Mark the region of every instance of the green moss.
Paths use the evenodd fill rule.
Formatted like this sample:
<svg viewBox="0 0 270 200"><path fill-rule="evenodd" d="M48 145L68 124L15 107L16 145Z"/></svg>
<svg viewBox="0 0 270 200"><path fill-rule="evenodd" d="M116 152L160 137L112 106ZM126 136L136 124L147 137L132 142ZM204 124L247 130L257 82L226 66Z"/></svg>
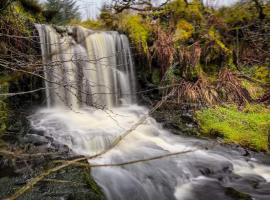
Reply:
<svg viewBox="0 0 270 200"><path fill-rule="evenodd" d="M6 105L5 99L4 97L0 97L0 134L4 133L6 129L7 124L8 114L7 103ZM7 93L8 91L8 84L6 83L2 83L0 86L0 93Z"/></svg>
<svg viewBox="0 0 270 200"><path fill-rule="evenodd" d="M198 120L201 130L202 134L206 136L220 136L224 138L226 142L231 142L239 144L246 147L260 151L269 151L269 146L268 139L270 132L270 110L264 106L258 105L247 105L241 112L234 106L220 106L213 108L204 109L196 112L196 119Z"/></svg>
<svg viewBox="0 0 270 200"><path fill-rule="evenodd" d="M265 83L266 83L270 82L270 69L266 67L262 66L258 66L257 68L256 66L255 73L255 78Z"/></svg>
<svg viewBox="0 0 270 200"><path fill-rule="evenodd" d="M211 40L212 38L213 42L214 40L216 44L227 54L232 54L232 51L227 47L226 46L221 40L222 37L221 36L219 32L213 27L212 26L209 30L208 34Z"/></svg>
<svg viewBox="0 0 270 200"><path fill-rule="evenodd" d="M229 187L230 188L226 188L225 193L227 195L231 197L233 198L231 199L238 200L252 200L252 197L249 195L238 191L233 188Z"/></svg>
<svg viewBox="0 0 270 200"><path fill-rule="evenodd" d="M174 40L177 41L184 41L190 39L194 31L194 29L193 25L186 21L187 20L182 19L177 23L177 27L174 35Z"/></svg>
<svg viewBox="0 0 270 200"><path fill-rule="evenodd" d="M89 171L85 171L83 175L83 178L86 184L91 190L92 191L98 196L98 199L103 200L104 198L104 196L100 188L97 184L93 179L91 176Z"/></svg>
<svg viewBox="0 0 270 200"><path fill-rule="evenodd" d="M242 80L242 82L241 82L244 89L245 87L246 91L247 89L249 93L253 99L257 99L263 96L265 93L266 92L264 88L257 84L246 80Z"/></svg>
<svg viewBox="0 0 270 200"><path fill-rule="evenodd" d="M209 39L215 42L216 47L212 47L214 48L218 47L221 51L221 52L225 57L226 67L230 68L231 69L235 69L235 67L233 59L233 52L230 47L229 47L222 41L223 37L222 36L219 32L219 31L214 28L214 26L213 26L209 29L208 33Z"/></svg>
<svg viewBox="0 0 270 200"><path fill-rule="evenodd" d="M123 17L122 16L120 27L124 32L127 32L130 38L135 45L136 45L137 49L141 50L145 53L148 52L148 46L147 42L150 35L150 29L147 25L146 21L144 21L140 15L127 15Z"/></svg>
<svg viewBox="0 0 270 200"><path fill-rule="evenodd" d="M36 5L34 0L25 0L23 1L14 3L12 11L13 11L13 14L16 14L17 18L15 19L21 21L21 23L23 26L25 22L28 21L32 23L38 22L40 21L44 21L44 18L42 14L42 9L40 5L37 4ZM32 3L32 4L30 3L31 1Z"/></svg>

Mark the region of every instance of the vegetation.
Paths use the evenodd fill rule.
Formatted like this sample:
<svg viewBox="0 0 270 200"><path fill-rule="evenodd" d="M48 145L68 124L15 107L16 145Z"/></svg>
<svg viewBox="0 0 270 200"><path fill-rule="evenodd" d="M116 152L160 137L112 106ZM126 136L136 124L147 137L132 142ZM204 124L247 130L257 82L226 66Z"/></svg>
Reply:
<svg viewBox="0 0 270 200"><path fill-rule="evenodd" d="M269 61L268 57L270 50L268 38L264 33L269 32L270 2L266 1L263 5L260 1L246 0L229 7L214 9L204 6L202 1L196 0L191 1L179 0L168 1L158 6L154 6L139 0L137 1L115 1L112 7L105 12L111 14L109 28L125 32L134 44L139 55L144 54L148 60L144 66L144 72L148 70L149 77L145 76L145 82L151 82L157 85L177 85L160 94L165 96L175 89L174 95L167 100L174 105L184 105L188 104L195 105L198 111L196 115L204 135L218 134L223 137L229 142L234 142L254 149L268 151L268 143L269 115L264 105L250 105L269 102L269 88L270 78ZM245 107L245 111L238 111L240 107ZM200 110L202 104L208 108ZM104 22L106 18L97 19ZM221 105L228 104L232 105L224 107ZM123 20L123 15L128 16Z"/></svg>
<svg viewBox="0 0 270 200"><path fill-rule="evenodd" d="M33 96L23 96L8 98L15 92L27 91L31 93L36 82L41 86L42 63L39 37L34 23L41 23L65 26L77 25L96 30L114 30L127 35L131 42L139 77L140 88L144 91L137 94L152 93L145 98L152 105L159 101L154 111L164 117L160 121L169 121L169 128L181 129L181 133L223 138L226 143L234 143L257 151L270 152L270 58L270 1L250 0L242 0L232 6L219 8L212 8L205 5L202 0L167 0L160 4L154 4L149 0L112 0L112 4L104 5L98 18L82 20L76 0L47 0L46 2L37 0L2 0L0 6L0 147L3 155L12 157L1 163L9 163L22 166L32 162L33 150L26 138L16 138L15 134L28 128L20 122L12 127L9 123L19 121L15 113L23 107L21 100L26 100L28 106ZM83 167L89 167L88 163L81 163L84 157L67 161L66 150L63 157L52 156L52 159L61 159L59 165L45 171L35 178L31 176L31 180L14 194L17 197L29 190L47 176L73 164ZM88 170L82 177L87 187L100 199L104 199L102 192L90 175ZM251 197L236 191L231 188L227 188L226 193L231 193L235 198L250 199ZM13 144L3 145L1 138L8 135L11 139ZM147 118L142 118L133 128L127 131L126 135L130 133ZM70 37L77 33L62 30L68 30L59 28L62 35L68 33ZM115 147L122 138L120 136L111 148ZM46 151L43 140L41 151ZM166 107L167 113L162 110L162 106ZM198 121L200 133L196 130ZM55 163L48 160L43 160L54 165ZM39 160L33 166L38 167ZM184 107L188 112L181 112ZM81 49L78 44L76 51ZM20 144L23 139L27 142ZM16 106L12 105L16 101Z"/></svg>
<svg viewBox="0 0 270 200"><path fill-rule="evenodd" d="M268 140L270 136L270 110L264 106L260 105L247 105L240 111L236 106L232 105L228 105L226 106L219 106L211 108L207 108L196 112L196 117L199 122L202 132L203 136L218 137L222 137L226 142L230 142L242 145L242 146L257 150L258 151L269 151L269 145Z"/></svg>
<svg viewBox="0 0 270 200"><path fill-rule="evenodd" d="M8 109L7 98L4 96L0 96L0 147L1 145L1 134L4 133L7 127L8 119L8 114L9 110ZM6 79L1 73L0 86L0 92L1 94L6 93L8 92L9 86L8 79Z"/></svg>
<svg viewBox="0 0 270 200"><path fill-rule="evenodd" d="M140 15L136 15L130 14L122 18L121 22L120 20L119 28L128 34L138 49L145 53L149 52L148 51L148 39L150 35L150 32L148 26L147 28L147 24L144 24L144 21Z"/></svg>
<svg viewBox="0 0 270 200"><path fill-rule="evenodd" d="M46 5L45 3L46 10L44 13L48 22L51 23L59 25L65 25L69 24L72 20L76 19L76 20L80 19L80 15L78 6L76 5L76 1L72 0L47 0Z"/></svg>

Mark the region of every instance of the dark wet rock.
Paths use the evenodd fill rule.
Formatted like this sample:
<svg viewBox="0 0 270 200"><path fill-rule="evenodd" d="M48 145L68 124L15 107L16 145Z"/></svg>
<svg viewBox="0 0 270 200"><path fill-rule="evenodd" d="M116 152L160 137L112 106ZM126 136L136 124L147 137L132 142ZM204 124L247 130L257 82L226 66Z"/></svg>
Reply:
<svg viewBox="0 0 270 200"><path fill-rule="evenodd" d="M152 117L156 119L158 122L163 124L164 128L170 130L172 133L177 134L182 134L190 136L197 136L198 134L198 126L195 120L194 120L192 111L187 109L182 109L184 110L177 108L178 109L165 108L163 107L153 113Z"/></svg>
<svg viewBox="0 0 270 200"><path fill-rule="evenodd" d="M60 160L65 160L74 159L75 155L66 146L56 143L54 143L52 139L44 136L42 132L37 132L31 129L25 114L10 118L10 127L8 127L8 131L0 138L6 143L5 151L18 153L18 155L9 155L9 154L0 156L0 199L4 199L15 193L15 191L23 186L31 179L37 176L46 170L52 168L58 164L53 161ZM73 166L58 171L58 172L51 174L20 197L21 200L57 200L61 199L65 200L72 199L82 199L94 200L103 199L103 195L99 188L95 183L91 176L90 171L84 168L80 168ZM90 186L84 178L86 173L93 184Z"/></svg>
<svg viewBox="0 0 270 200"><path fill-rule="evenodd" d="M47 138L43 136L31 134L27 134L23 139L24 141L22 142L27 143L33 143L31 144L39 146L41 145L48 144L48 142L49 142Z"/></svg>

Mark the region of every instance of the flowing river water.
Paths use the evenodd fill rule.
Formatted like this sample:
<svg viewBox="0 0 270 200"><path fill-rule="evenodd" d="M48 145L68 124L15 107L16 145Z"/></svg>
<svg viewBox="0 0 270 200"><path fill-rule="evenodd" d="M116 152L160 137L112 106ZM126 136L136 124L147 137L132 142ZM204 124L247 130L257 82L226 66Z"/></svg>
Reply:
<svg viewBox="0 0 270 200"><path fill-rule="evenodd" d="M44 66L44 76L46 88L47 107L39 110L29 118L34 129L43 131L46 136L52 137L55 141L66 145L78 155L92 156L110 148L115 141L129 130L144 117L148 116L145 120L125 137L112 149L94 159L89 160L89 164L107 164L111 165L142 160L145 161L119 166L110 166L92 168L92 175L101 187L107 199L120 200L159 200L176 199L181 200L236 199L270 199L270 156L257 154L245 155L246 151L240 148L230 148L217 144L213 141L174 135L164 128L148 115L149 109L136 104L136 89L135 72L128 40L126 36L115 32L95 32L78 27L70 27L63 33L58 33L53 27L45 25L36 25L39 32ZM170 155L158 159L144 160L164 155Z"/></svg>

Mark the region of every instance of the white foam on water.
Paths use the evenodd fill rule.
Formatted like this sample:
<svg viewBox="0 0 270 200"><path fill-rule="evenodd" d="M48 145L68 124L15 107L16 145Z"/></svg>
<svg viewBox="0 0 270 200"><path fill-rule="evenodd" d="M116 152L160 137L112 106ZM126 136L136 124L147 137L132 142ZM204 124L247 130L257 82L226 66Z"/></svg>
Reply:
<svg viewBox="0 0 270 200"><path fill-rule="evenodd" d="M196 199L192 194L193 185L202 175L202 170L209 169L214 174L221 173L226 167L232 169L231 173L235 173L241 176L253 174L258 175L269 181L269 176L270 168L260 164L253 160L247 161L243 158L226 153L217 151L205 150L201 147L210 146L207 141L183 137L174 135L162 128L162 125L156 122L153 118L149 118L128 135L114 148L103 155L89 162L97 164L114 164L149 158L170 153L192 150L192 152L180 155L147 162L138 163L120 167L111 167L97 168L92 170L94 176L96 180L102 187L108 199L126 199L129 193L133 194L134 199L170 199L176 198L180 200ZM34 129L43 130L45 135L52 137L58 142L66 145L77 154L89 156L99 153L110 147L118 137L125 133L144 116L147 115L148 110L144 107L136 105L131 105L105 110L99 110L92 108L87 108L81 109L76 112L68 109L59 108L43 109L39 111L29 118Z"/></svg>

